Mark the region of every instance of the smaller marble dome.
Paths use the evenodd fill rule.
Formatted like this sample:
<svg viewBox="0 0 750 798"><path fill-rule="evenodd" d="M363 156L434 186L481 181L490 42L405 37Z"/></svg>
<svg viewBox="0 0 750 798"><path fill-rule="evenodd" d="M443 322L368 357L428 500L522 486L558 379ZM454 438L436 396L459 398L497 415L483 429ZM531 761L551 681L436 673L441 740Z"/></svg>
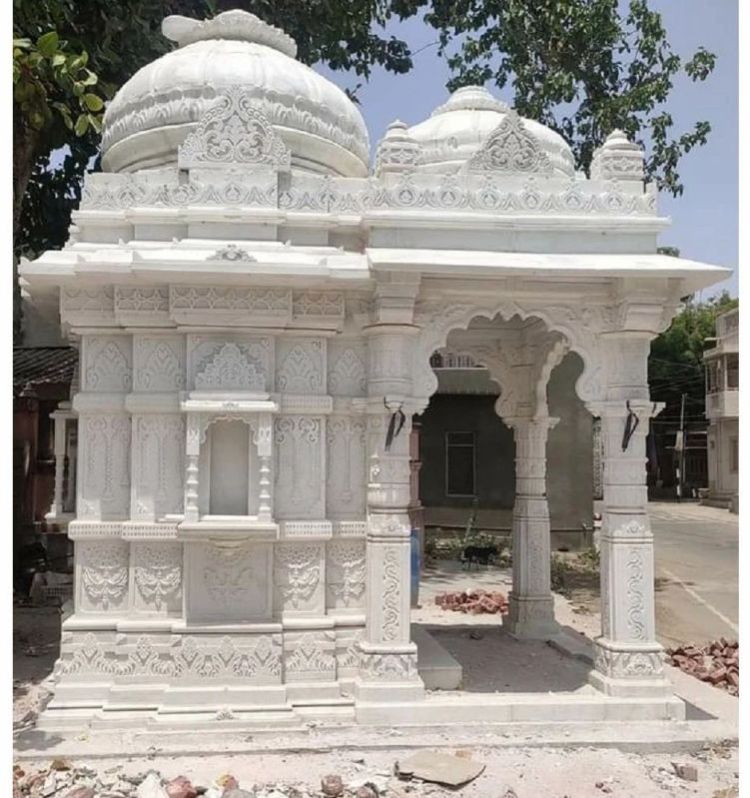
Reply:
<svg viewBox="0 0 750 798"><path fill-rule="evenodd" d="M369 163L369 139L364 121L356 106L339 87L295 59L297 47L292 37L245 11L233 9L204 22L180 16L165 17L162 33L179 47L139 70L116 94L105 112L102 138L103 170L122 173L177 164L178 150L205 112L224 94L241 91L265 117L291 153L291 168L303 171L349 177L366 176Z"/></svg>
<svg viewBox="0 0 750 798"><path fill-rule="evenodd" d="M429 118L409 128L406 132L409 139L421 147L421 156L417 171L448 173L458 171L474 158L504 123L509 129L506 135L491 144L497 154L497 146L507 147L507 158L511 166L507 172L546 171L552 175L573 177L575 172L573 156L569 146L559 134L538 122L520 117L505 104L481 86L468 86L456 90L444 104L435 109ZM542 154L545 159L545 169L531 168L531 160L520 150ZM519 141L519 134L525 140Z"/></svg>

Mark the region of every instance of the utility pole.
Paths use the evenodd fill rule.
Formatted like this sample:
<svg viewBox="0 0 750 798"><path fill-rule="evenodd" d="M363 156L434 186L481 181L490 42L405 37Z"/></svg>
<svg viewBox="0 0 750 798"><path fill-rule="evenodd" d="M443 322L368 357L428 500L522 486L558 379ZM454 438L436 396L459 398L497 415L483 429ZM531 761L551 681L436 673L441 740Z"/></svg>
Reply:
<svg viewBox="0 0 750 798"><path fill-rule="evenodd" d="M685 459L684 455L685 447L685 405L686 395L683 391L681 398L680 430L678 434L680 440L679 457L678 474L677 495L681 501L683 497L684 479L684 467Z"/></svg>

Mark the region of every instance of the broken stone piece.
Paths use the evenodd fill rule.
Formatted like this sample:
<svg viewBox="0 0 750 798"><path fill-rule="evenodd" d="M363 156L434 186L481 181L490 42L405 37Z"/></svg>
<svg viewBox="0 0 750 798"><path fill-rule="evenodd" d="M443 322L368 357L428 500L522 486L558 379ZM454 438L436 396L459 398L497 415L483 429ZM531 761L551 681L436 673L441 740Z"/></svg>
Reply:
<svg viewBox="0 0 750 798"><path fill-rule="evenodd" d="M344 786L341 776L334 774L331 774L324 776L321 782L321 788L324 795L331 798L335 798L342 795L344 791Z"/></svg>
<svg viewBox="0 0 750 798"><path fill-rule="evenodd" d="M179 775L167 783L164 787L169 798L197 798L197 793L190 780L183 776Z"/></svg>
<svg viewBox="0 0 750 798"><path fill-rule="evenodd" d="M698 781L698 775L697 768L693 765L689 763L684 763L672 762L672 765L676 774L684 780L691 781Z"/></svg>

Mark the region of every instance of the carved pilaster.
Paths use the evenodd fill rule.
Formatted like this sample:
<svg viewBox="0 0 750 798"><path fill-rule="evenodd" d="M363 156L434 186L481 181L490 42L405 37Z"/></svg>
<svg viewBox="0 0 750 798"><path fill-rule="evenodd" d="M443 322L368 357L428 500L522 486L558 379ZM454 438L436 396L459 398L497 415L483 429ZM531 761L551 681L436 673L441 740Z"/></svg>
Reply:
<svg viewBox="0 0 750 798"><path fill-rule="evenodd" d="M592 684L607 694L624 696L669 695L673 689L663 672L662 649L655 637L653 541L647 509L646 466L646 437L649 419L655 408L653 403L634 398L629 401L612 398L591 408L601 420L604 463L603 500L604 506L601 539L602 634L596 641L595 668L590 677Z"/></svg>
<svg viewBox="0 0 750 798"><path fill-rule="evenodd" d="M513 557L513 586L509 598L509 620L511 632L517 637L529 639L547 639L558 631L554 616L554 606L550 581L550 521L546 490L546 445L549 431L559 420L551 417L525 418L505 418L505 423L513 429L516 446L516 489L512 525Z"/></svg>

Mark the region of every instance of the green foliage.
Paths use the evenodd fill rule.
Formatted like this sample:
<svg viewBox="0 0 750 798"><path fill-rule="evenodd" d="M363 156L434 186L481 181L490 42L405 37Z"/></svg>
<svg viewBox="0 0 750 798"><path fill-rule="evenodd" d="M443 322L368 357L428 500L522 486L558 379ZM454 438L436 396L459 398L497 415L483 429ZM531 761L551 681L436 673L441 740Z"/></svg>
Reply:
<svg viewBox="0 0 750 798"><path fill-rule="evenodd" d="M716 333L716 317L738 305L738 299L732 299L727 291L704 302L685 304L668 329L652 341L648 367L649 384L652 400L668 403L663 415L672 416L679 412L682 393L687 393L688 411L691 416L702 415L705 405L705 383L702 356L706 346L706 339L714 337Z"/></svg>
<svg viewBox="0 0 750 798"><path fill-rule="evenodd" d="M660 13L650 10L647 0L631 0L627 6L613 0L412 0L395 0L394 7L403 18L429 4L424 19L438 31L439 47L454 74L448 88L491 82L501 88L511 84L514 104L519 113L554 128L571 144L578 167L588 171L594 150L615 127L623 130L647 149L646 172L661 188L679 196L683 190L677 167L681 156L706 141L710 128L708 121L696 121L692 129L675 134L672 117L665 108L677 76L684 73L692 81L704 81L714 68L715 56L701 47L685 61L670 46Z"/></svg>

